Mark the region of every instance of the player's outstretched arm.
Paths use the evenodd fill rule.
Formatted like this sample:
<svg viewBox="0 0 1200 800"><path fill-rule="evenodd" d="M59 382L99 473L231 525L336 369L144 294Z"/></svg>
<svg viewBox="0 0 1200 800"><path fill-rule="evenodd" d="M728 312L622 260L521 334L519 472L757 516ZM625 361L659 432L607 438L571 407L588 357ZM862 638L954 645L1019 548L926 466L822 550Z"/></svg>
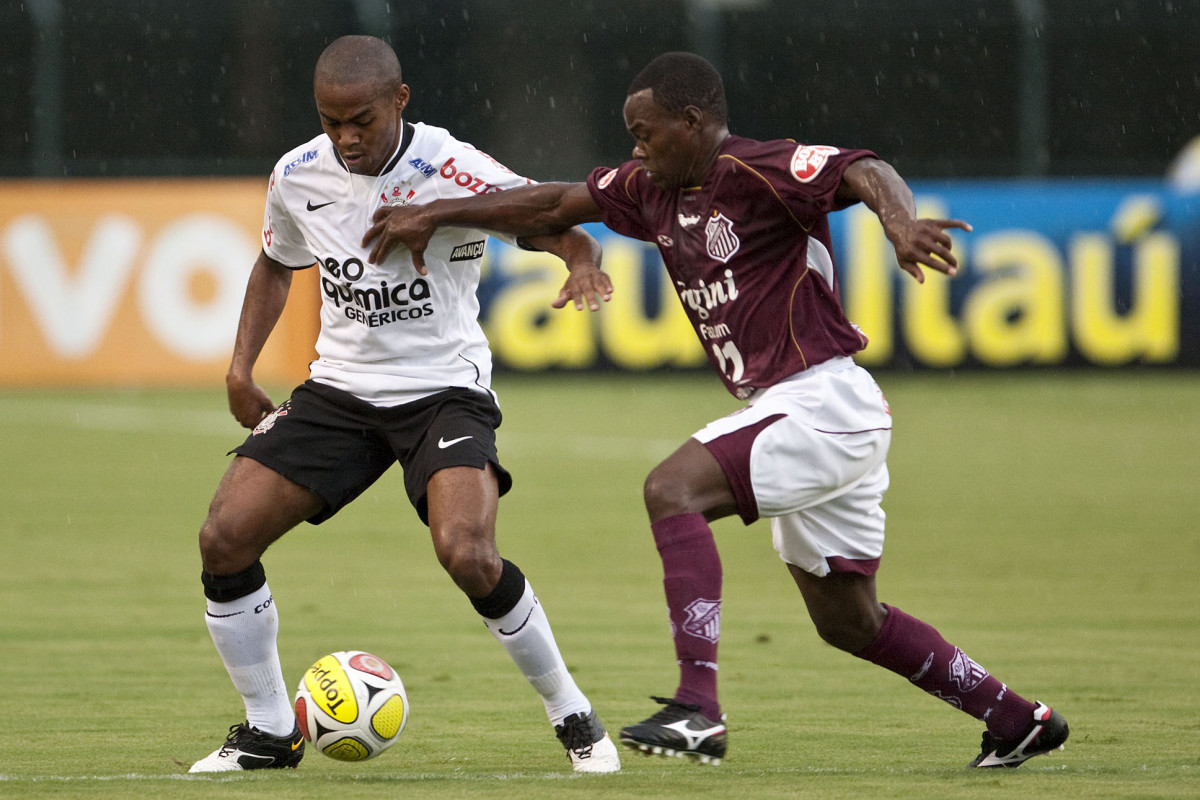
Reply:
<svg viewBox="0 0 1200 800"><path fill-rule="evenodd" d="M425 274L423 254L435 229L445 226L475 227L525 237L556 233L584 222L601 220L601 212L583 183L546 183L518 187L502 192L463 198L447 198L416 206L384 206L375 213L372 226L365 233L362 244L372 248L368 260L373 263L381 262L397 245L409 248L418 272Z"/></svg>
<svg viewBox="0 0 1200 800"><path fill-rule="evenodd" d="M910 189L893 167L880 159L864 158L854 162L844 171L840 196L861 200L878 216L886 234L893 246L899 266L921 283L925 282L922 265L951 276L957 273L958 261L951 251L952 241L946 230L953 227L971 232L971 226L962 220L917 218L913 196Z"/></svg>
<svg viewBox="0 0 1200 800"><path fill-rule="evenodd" d="M610 301L613 289L611 279L600 267L602 258L602 247L598 241L581 228L573 227L560 233L534 237L521 237L521 243L535 249L551 253L563 260L568 272L566 280L557 297L551 301L551 306L560 309L571 303L580 311L586 306L592 311L599 311L600 303Z"/></svg>
<svg viewBox="0 0 1200 800"><path fill-rule="evenodd" d="M231 364L225 378L230 410L239 423L247 428L252 428L276 407L268 395L253 381L253 368L261 351L284 309L292 280L292 270L260 252L249 278L239 321Z"/></svg>

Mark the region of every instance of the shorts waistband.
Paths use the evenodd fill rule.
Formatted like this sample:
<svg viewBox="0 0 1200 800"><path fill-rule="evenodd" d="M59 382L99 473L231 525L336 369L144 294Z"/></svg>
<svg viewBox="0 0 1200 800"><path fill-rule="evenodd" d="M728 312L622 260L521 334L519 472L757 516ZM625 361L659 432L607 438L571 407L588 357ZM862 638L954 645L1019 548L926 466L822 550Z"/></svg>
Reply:
<svg viewBox="0 0 1200 800"><path fill-rule="evenodd" d="M757 399L768 393L774 388L789 384L801 382L823 373L839 371L857 366L853 359L847 356L839 356L809 367L804 370L792 374L767 387L758 388L746 401L751 404Z"/></svg>
<svg viewBox="0 0 1200 800"><path fill-rule="evenodd" d="M784 378L777 383L782 383L803 380L818 374L847 368L852 366L856 366L854 360L848 356L839 356L827 360Z"/></svg>

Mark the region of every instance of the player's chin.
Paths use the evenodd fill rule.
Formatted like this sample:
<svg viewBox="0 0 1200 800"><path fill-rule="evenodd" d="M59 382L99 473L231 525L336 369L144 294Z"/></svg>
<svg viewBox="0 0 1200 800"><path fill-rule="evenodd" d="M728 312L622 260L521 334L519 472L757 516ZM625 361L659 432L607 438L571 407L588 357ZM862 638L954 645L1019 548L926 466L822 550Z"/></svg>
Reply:
<svg viewBox="0 0 1200 800"><path fill-rule="evenodd" d="M662 173L653 170L647 169L645 171L648 178L652 184L661 189L666 189L671 188L672 184Z"/></svg>

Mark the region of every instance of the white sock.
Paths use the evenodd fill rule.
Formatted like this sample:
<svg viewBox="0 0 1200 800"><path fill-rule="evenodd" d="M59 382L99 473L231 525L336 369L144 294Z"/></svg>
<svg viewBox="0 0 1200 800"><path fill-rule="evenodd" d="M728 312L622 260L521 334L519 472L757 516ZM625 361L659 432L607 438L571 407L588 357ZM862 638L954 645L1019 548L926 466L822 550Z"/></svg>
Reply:
<svg viewBox="0 0 1200 800"><path fill-rule="evenodd" d="M230 602L220 603L207 599L206 623L213 641L235 688L242 695L249 725L271 735L286 736L294 729L295 719L288 690L283 678L277 648L278 615L269 588L265 583L260 589L249 595Z"/></svg>
<svg viewBox="0 0 1200 800"><path fill-rule="evenodd" d="M573 680L567 669L556 644L548 619L529 583L526 580L524 592L514 608L500 619L482 618L486 626L505 649L529 682L541 696L551 723L558 726L568 716L577 713L587 714L592 706Z"/></svg>

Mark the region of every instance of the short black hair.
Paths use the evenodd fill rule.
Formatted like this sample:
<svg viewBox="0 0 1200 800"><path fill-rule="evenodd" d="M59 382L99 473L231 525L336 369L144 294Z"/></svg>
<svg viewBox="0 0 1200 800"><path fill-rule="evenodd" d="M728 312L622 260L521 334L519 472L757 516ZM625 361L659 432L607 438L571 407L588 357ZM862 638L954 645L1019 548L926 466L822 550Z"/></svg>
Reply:
<svg viewBox="0 0 1200 800"><path fill-rule="evenodd" d="M381 91L394 92L402 83L401 68L395 52L388 43L376 37L357 35L340 37L332 42L319 57L314 70L314 82L324 81L337 85L348 85L364 83L377 87Z"/></svg>
<svg viewBox="0 0 1200 800"><path fill-rule="evenodd" d="M669 112L679 114L688 106L696 106L715 120L723 123L727 121L727 105L722 80L715 68L705 59L695 54L677 51L664 53L651 61L632 81L627 94L632 95L649 88L655 102Z"/></svg>

